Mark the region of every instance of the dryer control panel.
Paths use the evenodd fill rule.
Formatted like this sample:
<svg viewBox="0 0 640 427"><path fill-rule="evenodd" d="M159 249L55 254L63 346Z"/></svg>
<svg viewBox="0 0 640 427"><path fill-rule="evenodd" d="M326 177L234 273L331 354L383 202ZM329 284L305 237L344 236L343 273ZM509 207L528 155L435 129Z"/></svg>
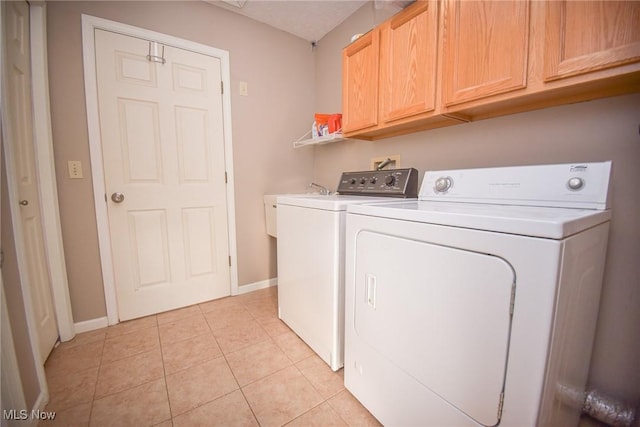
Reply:
<svg viewBox="0 0 640 427"><path fill-rule="evenodd" d="M405 198L416 198L418 194L418 171L414 168L404 168L400 169L381 170L350 172L343 172L337 188L338 194L372 196L383 196Z"/></svg>
<svg viewBox="0 0 640 427"><path fill-rule="evenodd" d="M609 187L612 162L534 165L457 170L429 171L425 173L420 193L420 200L528 206L591 209L603 210L609 208Z"/></svg>

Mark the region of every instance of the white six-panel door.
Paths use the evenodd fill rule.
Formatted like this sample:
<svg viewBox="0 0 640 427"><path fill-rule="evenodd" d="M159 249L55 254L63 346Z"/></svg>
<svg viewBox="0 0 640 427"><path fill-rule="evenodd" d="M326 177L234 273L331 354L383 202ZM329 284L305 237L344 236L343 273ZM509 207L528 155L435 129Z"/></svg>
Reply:
<svg viewBox="0 0 640 427"><path fill-rule="evenodd" d="M21 280L26 281L29 295L24 297L30 300L37 332L40 362L44 363L58 338L58 331L51 291L51 286L43 234L40 198L34 148L33 121L31 86L31 73L29 27L30 20L28 3L21 1L3 3L3 29L2 40L5 45L6 61L3 72L7 73L3 80L6 112L2 116L7 119L6 125L7 143L6 147L8 180L12 203L18 203L19 227L15 232L21 254L19 263Z"/></svg>
<svg viewBox="0 0 640 427"><path fill-rule="evenodd" d="M98 96L106 195L119 319L125 320L230 295L229 257L220 59L107 31L96 30L95 37ZM148 60L150 54L165 59ZM124 197L118 202L118 193Z"/></svg>

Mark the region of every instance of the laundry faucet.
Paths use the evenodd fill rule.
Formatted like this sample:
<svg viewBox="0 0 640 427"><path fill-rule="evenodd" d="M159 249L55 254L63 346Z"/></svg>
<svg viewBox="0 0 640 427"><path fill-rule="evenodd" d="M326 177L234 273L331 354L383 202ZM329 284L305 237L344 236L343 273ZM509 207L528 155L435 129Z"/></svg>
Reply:
<svg viewBox="0 0 640 427"><path fill-rule="evenodd" d="M318 189L320 194L323 195L329 195L330 193L329 189L323 186L312 182L312 183L309 184L309 188L316 188Z"/></svg>

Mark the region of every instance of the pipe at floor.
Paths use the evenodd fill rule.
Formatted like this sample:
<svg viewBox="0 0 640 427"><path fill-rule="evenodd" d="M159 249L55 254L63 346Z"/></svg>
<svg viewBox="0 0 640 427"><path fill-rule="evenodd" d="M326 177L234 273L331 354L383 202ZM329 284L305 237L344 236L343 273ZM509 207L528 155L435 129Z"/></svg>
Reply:
<svg viewBox="0 0 640 427"><path fill-rule="evenodd" d="M582 412L599 421L613 427L638 427L640 424L640 418L636 421L636 409L629 406L609 396L598 390L592 389L584 393L584 399L582 407Z"/></svg>
<svg viewBox="0 0 640 427"><path fill-rule="evenodd" d="M611 427L640 427L640 416L638 416L639 409L630 406L615 399L596 389L588 389L586 391L558 384L556 397L564 404L575 410L579 410L584 414Z"/></svg>

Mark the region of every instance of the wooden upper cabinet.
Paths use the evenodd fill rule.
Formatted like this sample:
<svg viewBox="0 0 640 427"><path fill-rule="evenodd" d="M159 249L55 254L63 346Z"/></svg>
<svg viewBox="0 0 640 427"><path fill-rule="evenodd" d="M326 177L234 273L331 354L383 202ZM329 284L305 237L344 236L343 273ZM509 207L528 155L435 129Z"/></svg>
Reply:
<svg viewBox="0 0 640 427"><path fill-rule="evenodd" d="M582 1L558 1L546 2L546 14L544 80L549 81L582 74L640 61L640 1L598 1L594 0Z"/></svg>
<svg viewBox="0 0 640 427"><path fill-rule="evenodd" d="M374 29L352 43L344 49L342 61L343 67L343 133L356 131L375 126L378 122L379 33L379 29Z"/></svg>
<svg viewBox="0 0 640 427"><path fill-rule="evenodd" d="M374 139L569 103L640 91L640 1L594 0L418 0L343 49L343 133L348 137Z"/></svg>
<svg viewBox="0 0 640 427"><path fill-rule="evenodd" d="M520 89L527 86L527 65L529 45L529 1L522 0L496 1L460 1L450 0L445 2L443 46L443 73L442 77L443 103L448 106Z"/></svg>
<svg viewBox="0 0 640 427"><path fill-rule="evenodd" d="M411 7L387 21L380 28L380 113L382 122L388 122L435 110L438 15L436 1L419 1Z"/></svg>

